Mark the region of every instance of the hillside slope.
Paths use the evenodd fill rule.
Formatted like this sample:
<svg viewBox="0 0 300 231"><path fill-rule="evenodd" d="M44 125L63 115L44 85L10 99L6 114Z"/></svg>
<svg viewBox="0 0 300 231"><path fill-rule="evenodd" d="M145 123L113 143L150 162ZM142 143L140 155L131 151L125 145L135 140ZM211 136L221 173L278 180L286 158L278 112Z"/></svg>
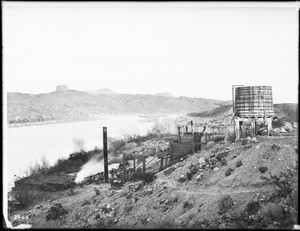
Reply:
<svg viewBox="0 0 300 231"><path fill-rule="evenodd" d="M7 97L8 115L8 123L15 123L38 122L52 120L60 121L77 120L105 114L143 113L175 114L192 112L211 109L228 103L225 101L197 98L179 97L172 97L156 95L128 94L98 94L94 95L86 92L70 90L64 91L57 91L49 93L33 95L34 94L8 93Z"/></svg>
<svg viewBox="0 0 300 231"><path fill-rule="evenodd" d="M78 186L73 190L71 194L67 191L61 192L52 192L50 196L55 197L51 202L40 203L26 210L11 214L11 221L16 225L20 223L29 223L35 228L190 228L198 228L202 229L217 228L223 229L230 228L266 228L270 229L290 228L297 223L298 201L298 160L297 137L265 137L244 145L240 141L233 143L220 142L211 143L198 152L156 174L157 178L152 182L146 184L142 182L127 183L120 189L111 189L109 184L89 184L82 187ZM60 216L49 219L49 214L55 206L60 208L63 212Z"/></svg>
<svg viewBox="0 0 300 231"><path fill-rule="evenodd" d="M189 113L188 116L189 116L201 119L199 120L204 120L208 117L210 120L221 119L224 123L229 123L231 119L233 114L232 109L232 105L228 104L229 105L223 105L219 107L214 108L210 110L199 112ZM274 109L275 115L279 118L283 119L284 122L297 122L298 120L298 104L287 103L283 103L281 104L274 104Z"/></svg>

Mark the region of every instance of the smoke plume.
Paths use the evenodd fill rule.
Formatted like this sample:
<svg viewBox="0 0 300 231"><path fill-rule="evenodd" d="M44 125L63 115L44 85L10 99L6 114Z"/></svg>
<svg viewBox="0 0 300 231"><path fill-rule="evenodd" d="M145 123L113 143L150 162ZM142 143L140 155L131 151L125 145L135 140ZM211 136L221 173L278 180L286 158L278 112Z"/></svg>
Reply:
<svg viewBox="0 0 300 231"><path fill-rule="evenodd" d="M81 169L77 174L75 181L77 183L79 183L83 181L85 177L86 177L102 172L104 172L104 160L102 160L100 161L95 158L92 159L81 167ZM108 165L108 170L110 170L114 168L117 168L119 164L110 164L112 165Z"/></svg>

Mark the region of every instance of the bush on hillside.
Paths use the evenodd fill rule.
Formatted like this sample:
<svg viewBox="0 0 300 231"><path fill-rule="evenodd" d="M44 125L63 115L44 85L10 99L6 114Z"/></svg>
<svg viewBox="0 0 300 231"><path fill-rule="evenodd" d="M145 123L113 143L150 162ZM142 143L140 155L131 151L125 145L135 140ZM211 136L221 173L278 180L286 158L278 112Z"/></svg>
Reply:
<svg viewBox="0 0 300 231"><path fill-rule="evenodd" d="M166 218L164 218L160 220L156 223L153 226L154 229L174 229L179 228L177 224L174 222L175 220L168 217Z"/></svg>
<svg viewBox="0 0 300 231"><path fill-rule="evenodd" d="M124 139L110 138L108 139L109 147L110 151L111 151L113 156L118 156L119 153L124 146L125 146L126 142Z"/></svg>
<svg viewBox="0 0 300 231"><path fill-rule="evenodd" d="M260 205L258 201L250 201L246 206L246 212L249 214L253 214L257 213L260 207Z"/></svg>
<svg viewBox="0 0 300 231"><path fill-rule="evenodd" d="M272 120L272 127L275 128L279 128L285 125L285 122L283 118L276 118Z"/></svg>

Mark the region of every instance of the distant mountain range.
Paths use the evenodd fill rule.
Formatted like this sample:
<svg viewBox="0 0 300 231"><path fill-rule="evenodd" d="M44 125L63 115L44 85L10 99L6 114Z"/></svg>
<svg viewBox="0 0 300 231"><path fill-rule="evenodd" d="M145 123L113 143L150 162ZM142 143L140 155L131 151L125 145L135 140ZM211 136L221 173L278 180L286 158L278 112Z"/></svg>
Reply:
<svg viewBox="0 0 300 231"><path fill-rule="evenodd" d="M225 105L229 105L232 101L225 101L201 98L179 97L175 97L170 93L165 92L153 95L145 94L120 94L109 89L90 90L82 91L70 90L66 85L59 85L54 92L39 94L33 94L10 92L7 93L7 105L8 109L7 118L9 124L34 122L53 121L63 121L87 119L97 116L108 114L125 114L129 113L152 114L183 114L193 112L202 112Z"/></svg>

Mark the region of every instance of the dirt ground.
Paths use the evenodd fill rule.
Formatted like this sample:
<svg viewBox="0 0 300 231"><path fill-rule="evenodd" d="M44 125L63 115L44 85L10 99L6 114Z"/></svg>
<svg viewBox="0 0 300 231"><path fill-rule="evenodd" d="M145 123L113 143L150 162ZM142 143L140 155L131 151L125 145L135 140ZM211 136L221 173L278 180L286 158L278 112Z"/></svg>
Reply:
<svg viewBox="0 0 300 231"><path fill-rule="evenodd" d="M298 223L298 136L292 136L263 137L247 142L241 140L233 143L223 141L215 142L209 142L202 150L156 174L156 179L148 184L141 181L135 182L127 182L120 190L111 189L110 184L92 184L81 186L77 185L72 189L60 191L56 199L46 200L24 211L13 212L10 217L11 222L16 225L21 223L31 224L33 228L169 228L197 228L201 229L212 228L261 228L276 229L289 228ZM56 216L49 214L52 210L57 212ZM53 195L59 192L48 192Z"/></svg>

